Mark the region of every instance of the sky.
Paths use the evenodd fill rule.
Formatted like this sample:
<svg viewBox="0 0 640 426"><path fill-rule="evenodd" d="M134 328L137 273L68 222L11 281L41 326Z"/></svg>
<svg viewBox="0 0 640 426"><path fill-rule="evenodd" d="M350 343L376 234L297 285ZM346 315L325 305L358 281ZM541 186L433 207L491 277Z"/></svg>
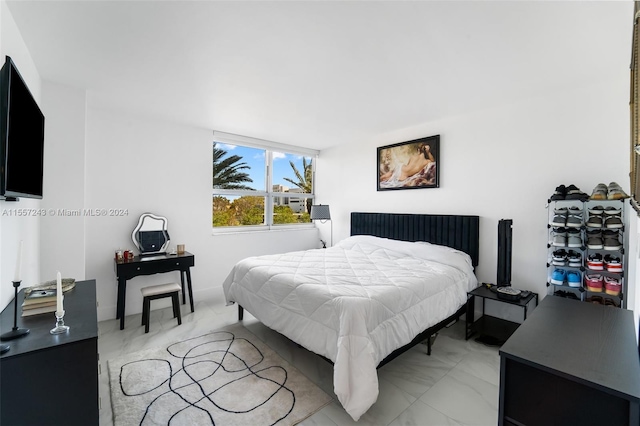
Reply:
<svg viewBox="0 0 640 426"><path fill-rule="evenodd" d="M246 184L257 190L265 190L265 151L260 149L217 143L217 147L226 150L229 155L238 155L242 157L242 161L252 168L249 170L242 170L250 174L254 182ZM285 176L296 182L298 181L292 168L289 162L293 161L298 171L303 174L303 162L302 155L279 153L273 152L273 185L282 185L294 190L296 186L284 180ZM308 163L311 157L307 157Z"/></svg>

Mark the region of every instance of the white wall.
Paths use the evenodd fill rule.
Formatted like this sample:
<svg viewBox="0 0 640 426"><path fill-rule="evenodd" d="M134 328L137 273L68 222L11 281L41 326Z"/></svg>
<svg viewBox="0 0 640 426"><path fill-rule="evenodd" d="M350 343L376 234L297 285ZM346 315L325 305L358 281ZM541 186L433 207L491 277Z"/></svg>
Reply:
<svg viewBox="0 0 640 426"><path fill-rule="evenodd" d="M13 298L14 290L11 282L14 277L17 250L20 240L24 242L22 261L22 286L31 286L40 283L39 267L40 263L40 241L39 237L40 219L36 216L16 216L18 209L27 209L22 211L29 211L28 209L40 209L42 202L38 200L23 198L16 202L0 201L0 308L6 306ZM40 97L41 82L39 74L5 1L0 1L0 59L3 65L5 55L10 56L13 60L35 99L41 106ZM48 112L43 110L45 117Z"/></svg>
<svg viewBox="0 0 640 426"><path fill-rule="evenodd" d="M196 266L191 270L195 302L206 299L222 301L221 284L235 262L248 256L317 247L317 230L223 235L211 235L212 215L211 191L212 131L94 108L90 104L87 113L85 207L104 209L127 209L128 215L120 217L85 217L86 277L97 279L98 315L100 320L115 317L116 299L116 279L113 258L115 249L133 249L131 234L141 213L150 212L167 217L172 244L186 244L186 250L194 254ZM179 280L179 273L174 273L134 278L127 286L126 314L141 312L142 302L139 289L143 286Z"/></svg>
<svg viewBox="0 0 640 426"><path fill-rule="evenodd" d="M628 190L629 153L628 72L621 66L619 78L581 89L543 95L501 107L449 118L384 135L322 152L317 174L318 193L331 207L334 220L334 241L344 238L349 234L349 212L354 211L369 211L442 214L475 214L480 216L480 264L476 272L481 282L496 282L497 224L501 218L513 218L513 258L512 285L542 294L546 293L547 229L547 200L559 184L574 184L589 194L597 183L616 181ZM376 147L436 134L441 134L440 188L376 192Z"/></svg>
<svg viewBox="0 0 640 426"><path fill-rule="evenodd" d="M85 252L84 223L85 219L83 215L73 216L77 212L82 212L84 207L85 173L85 142L86 96L85 91L45 81L42 88L42 103L46 113L46 141L44 149L45 159L43 191L46 195L42 201L41 206L48 214L41 219L41 253L40 274L43 281L55 279L56 274L59 270L64 278L85 279Z"/></svg>

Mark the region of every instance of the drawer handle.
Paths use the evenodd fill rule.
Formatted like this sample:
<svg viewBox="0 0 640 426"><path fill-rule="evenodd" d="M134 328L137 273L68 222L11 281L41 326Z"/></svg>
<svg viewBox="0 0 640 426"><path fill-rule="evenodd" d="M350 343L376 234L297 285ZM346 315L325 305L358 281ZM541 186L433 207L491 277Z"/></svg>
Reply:
<svg viewBox="0 0 640 426"><path fill-rule="evenodd" d="M178 266L181 264L178 262L176 262L176 265Z"/></svg>
<svg viewBox="0 0 640 426"><path fill-rule="evenodd" d="M137 267L138 272L141 268L139 267Z"/></svg>

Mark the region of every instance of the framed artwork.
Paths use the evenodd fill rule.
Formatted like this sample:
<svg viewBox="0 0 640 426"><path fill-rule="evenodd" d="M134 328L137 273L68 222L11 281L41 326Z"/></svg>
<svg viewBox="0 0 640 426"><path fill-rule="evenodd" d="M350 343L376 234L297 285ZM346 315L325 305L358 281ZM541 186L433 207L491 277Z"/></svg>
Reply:
<svg viewBox="0 0 640 426"><path fill-rule="evenodd" d="M378 170L377 191L387 190L429 188L439 188L439 149L440 135L436 135L418 139L394 144L377 148Z"/></svg>

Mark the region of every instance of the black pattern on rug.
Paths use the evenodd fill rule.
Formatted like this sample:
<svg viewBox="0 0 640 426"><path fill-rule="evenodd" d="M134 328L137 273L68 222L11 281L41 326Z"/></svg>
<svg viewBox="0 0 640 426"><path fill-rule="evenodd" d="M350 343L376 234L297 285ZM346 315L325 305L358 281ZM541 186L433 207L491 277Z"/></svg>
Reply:
<svg viewBox="0 0 640 426"><path fill-rule="evenodd" d="M252 342L229 331L218 331L173 344L166 348L171 360L151 358L129 362L122 365L118 379L122 393L128 397L149 396L150 400L139 425L157 424L160 419L163 424L171 424L178 416L195 415L189 411L196 410L199 423L207 418L211 425L223 424L215 413L223 412L236 414L249 413L260 409L271 414L268 424L274 425L291 414L296 402L295 393L287 386L288 372L281 366L262 366L265 356ZM142 383L141 377L148 376L152 370L157 379Z"/></svg>

